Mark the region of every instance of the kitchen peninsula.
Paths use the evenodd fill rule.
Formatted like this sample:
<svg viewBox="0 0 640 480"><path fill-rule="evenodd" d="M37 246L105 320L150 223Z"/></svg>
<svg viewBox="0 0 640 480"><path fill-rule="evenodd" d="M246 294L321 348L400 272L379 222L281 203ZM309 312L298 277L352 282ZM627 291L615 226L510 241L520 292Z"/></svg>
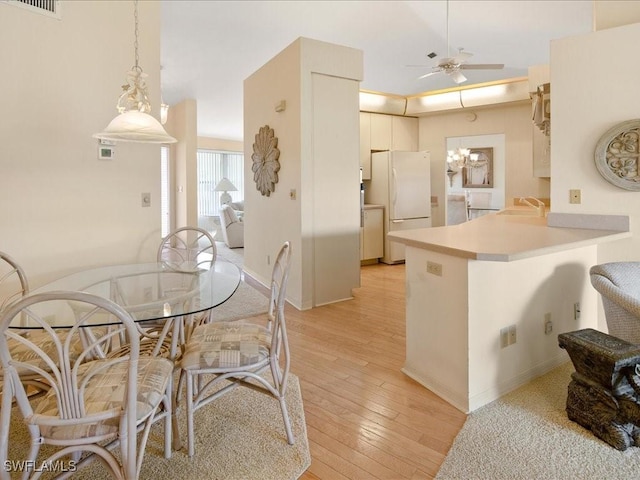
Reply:
<svg viewBox="0 0 640 480"><path fill-rule="evenodd" d="M389 234L389 238L406 246L406 351L405 373L464 412L471 412L568 360L566 353L558 347L556 334L588 327L597 328L597 293L591 286L587 270L597 262L597 244L630 237L627 217L549 213L546 218L513 211L505 211L487 215L459 225L402 231Z"/></svg>

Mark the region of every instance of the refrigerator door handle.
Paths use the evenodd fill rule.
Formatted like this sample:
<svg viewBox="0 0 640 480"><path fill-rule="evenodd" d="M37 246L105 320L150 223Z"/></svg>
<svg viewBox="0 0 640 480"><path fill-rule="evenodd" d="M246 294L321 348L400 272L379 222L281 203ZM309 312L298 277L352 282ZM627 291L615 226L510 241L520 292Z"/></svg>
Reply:
<svg viewBox="0 0 640 480"><path fill-rule="evenodd" d="M393 217L396 217L396 213L397 191L397 173L395 168L392 168L392 182L393 194L392 205L391 205Z"/></svg>

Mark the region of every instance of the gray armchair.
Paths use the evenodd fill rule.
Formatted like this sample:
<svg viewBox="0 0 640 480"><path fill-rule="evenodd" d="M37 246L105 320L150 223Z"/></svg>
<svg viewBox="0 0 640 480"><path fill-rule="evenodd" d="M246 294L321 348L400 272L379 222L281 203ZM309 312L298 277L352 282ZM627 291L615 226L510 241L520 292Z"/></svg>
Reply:
<svg viewBox="0 0 640 480"><path fill-rule="evenodd" d="M590 270L590 277L592 285L601 294L609 334L636 345L640 344L640 262L613 262L593 266Z"/></svg>

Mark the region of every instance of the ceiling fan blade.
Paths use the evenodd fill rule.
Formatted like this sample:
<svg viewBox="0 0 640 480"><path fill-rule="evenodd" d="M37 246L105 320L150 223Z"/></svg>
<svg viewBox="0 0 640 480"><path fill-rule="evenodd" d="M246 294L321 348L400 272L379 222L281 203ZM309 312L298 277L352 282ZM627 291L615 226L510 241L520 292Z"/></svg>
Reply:
<svg viewBox="0 0 640 480"><path fill-rule="evenodd" d="M456 84L464 83L467 79L460 71L456 70L452 71L449 75Z"/></svg>
<svg viewBox="0 0 640 480"><path fill-rule="evenodd" d="M462 64L458 67L461 69L470 69L468 70L475 69L502 69L504 68L504 64Z"/></svg>
<svg viewBox="0 0 640 480"><path fill-rule="evenodd" d="M434 72L430 72L419 77L418 76L418 80L423 79L435 74L440 73L440 71L432 71Z"/></svg>

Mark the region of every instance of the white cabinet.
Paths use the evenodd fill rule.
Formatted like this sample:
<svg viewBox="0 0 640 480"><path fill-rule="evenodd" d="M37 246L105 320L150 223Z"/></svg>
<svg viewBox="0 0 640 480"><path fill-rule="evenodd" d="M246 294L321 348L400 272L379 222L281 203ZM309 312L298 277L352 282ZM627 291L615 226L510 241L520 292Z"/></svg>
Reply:
<svg viewBox="0 0 640 480"><path fill-rule="evenodd" d="M360 164L363 174L363 180L371 180L371 152L391 150L418 151L418 118L360 112Z"/></svg>
<svg viewBox="0 0 640 480"><path fill-rule="evenodd" d="M418 119L413 117L408 117L392 116L392 135L391 150L410 151L418 151Z"/></svg>
<svg viewBox="0 0 640 480"><path fill-rule="evenodd" d="M362 170L362 180L371 180L371 146L370 148L371 140L371 113L360 112L360 166Z"/></svg>
<svg viewBox="0 0 640 480"><path fill-rule="evenodd" d="M364 225L361 229L361 260L364 261L376 260L384 255L383 211L383 207L375 207L373 208L365 208L364 213Z"/></svg>
<svg viewBox="0 0 640 480"><path fill-rule="evenodd" d="M371 135L370 150L378 151L389 150L392 148L392 116L380 114L371 114L370 125L371 123Z"/></svg>

